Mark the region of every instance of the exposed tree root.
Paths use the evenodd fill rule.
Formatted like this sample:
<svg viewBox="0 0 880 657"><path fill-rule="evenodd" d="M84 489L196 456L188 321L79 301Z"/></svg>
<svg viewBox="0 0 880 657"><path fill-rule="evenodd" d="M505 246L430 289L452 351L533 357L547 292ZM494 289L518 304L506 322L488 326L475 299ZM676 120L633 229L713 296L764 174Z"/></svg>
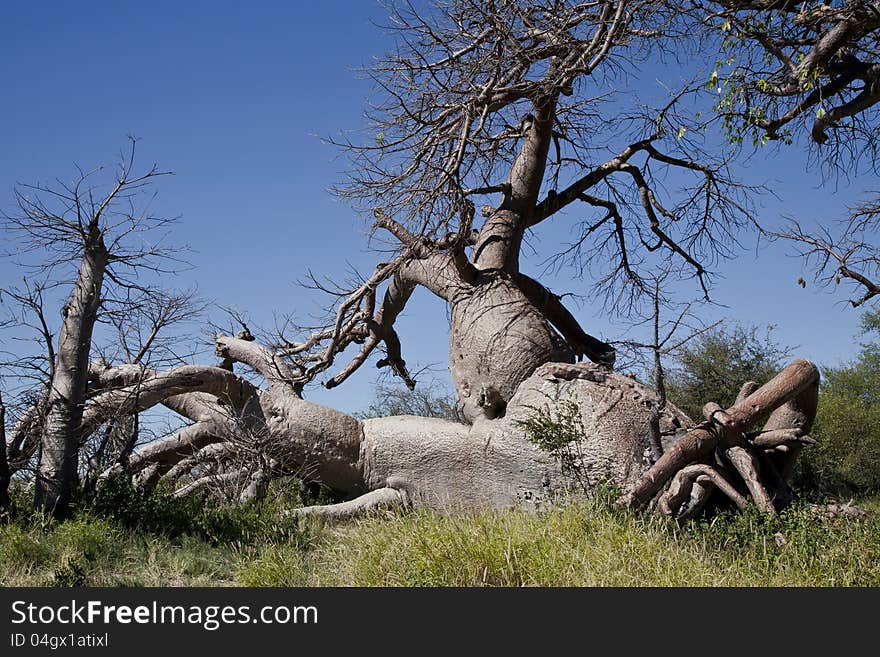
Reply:
<svg viewBox="0 0 880 657"><path fill-rule="evenodd" d="M762 512L773 515L792 500L792 494L787 482L798 454L804 445L816 442L807 435L815 416L818 394L819 372L811 362L799 359L794 361L769 382L760 387L751 381L744 384L734 405L725 411L716 403L707 403L703 410L706 420L686 434L662 456L620 500L622 505L637 509L644 507L662 490L655 509L660 513L681 518L692 517L703 508L712 492L717 490L738 508L743 508L750 498ZM750 430L752 426L765 421L761 431Z"/></svg>
<svg viewBox="0 0 880 657"><path fill-rule="evenodd" d="M342 521L364 516L372 512L387 509L400 508L406 505L406 497L404 493L393 488L387 487L371 491L352 500L335 504L310 506L293 509L289 515L293 517L316 517L330 521Z"/></svg>

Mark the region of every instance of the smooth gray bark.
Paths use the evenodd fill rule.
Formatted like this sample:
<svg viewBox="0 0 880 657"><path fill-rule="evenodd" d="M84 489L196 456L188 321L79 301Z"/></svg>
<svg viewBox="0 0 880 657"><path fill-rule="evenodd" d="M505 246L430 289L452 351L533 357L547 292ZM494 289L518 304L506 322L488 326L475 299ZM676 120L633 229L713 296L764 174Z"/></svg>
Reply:
<svg viewBox="0 0 880 657"><path fill-rule="evenodd" d="M108 260L108 254L100 235L94 228L85 249L73 291L64 311L57 352L57 359L50 387L40 449L40 456L35 491L35 506L57 515L63 515L66 511L77 483L78 454L81 436L79 431L82 420L89 369L88 369L93 330L101 300L101 291Z"/></svg>

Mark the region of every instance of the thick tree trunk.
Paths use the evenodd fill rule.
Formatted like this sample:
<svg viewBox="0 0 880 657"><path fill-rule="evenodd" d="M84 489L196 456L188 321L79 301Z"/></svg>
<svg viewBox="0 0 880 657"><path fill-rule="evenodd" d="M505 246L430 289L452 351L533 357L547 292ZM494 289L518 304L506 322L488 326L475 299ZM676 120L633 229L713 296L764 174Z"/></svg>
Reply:
<svg viewBox="0 0 880 657"><path fill-rule="evenodd" d="M504 414L506 405L520 384L541 365L550 362L574 363L574 352L517 285L512 277L501 272L483 273L471 288L451 299L450 332L450 370L464 416L470 423L485 418L492 419Z"/></svg>
<svg viewBox="0 0 880 657"><path fill-rule="evenodd" d="M305 479L321 483L351 498L391 488L395 494L386 491L339 510L344 515L353 509L363 511L367 502L385 503L390 497L415 505L442 510L512 507L520 504L533 509L551 501L558 492L573 487L591 487L608 481L629 487L651 464L651 421L655 414L656 399L649 388L597 365L550 363L538 368L516 389L503 418L479 420L471 426L443 420L404 416L361 421L334 410L303 400L290 389L279 388L258 393L269 439L262 460L288 462ZM559 401L572 401L578 408L576 421L582 432L575 451L579 454L576 474L556 457L535 445L522 425L537 409L545 408L552 414ZM142 468L148 479L157 477L156 466L166 471L195 451L174 438L141 449L130 459L134 468ZM663 431L672 432L689 420L671 409L662 415ZM234 338L221 339L229 353L248 354ZM185 488L180 495L206 491L209 481ZM204 385L208 377L191 377L194 389ZM202 431L197 423L192 430L196 436ZM229 472L240 471L233 460Z"/></svg>
<svg viewBox="0 0 880 657"><path fill-rule="evenodd" d="M752 499L769 514L787 502L780 494L785 482L765 458L770 451L810 441L804 434L812 420L818 374L811 362L796 360L775 379L756 390L749 385L728 412L711 403L704 410L710 421L688 430L694 423L644 385L597 364L548 362L537 367L514 389L501 417L480 417L470 425L434 419L406 416L360 420L303 399L298 391L279 378L270 351L244 339L217 337L218 351L274 379L267 390L250 392L262 411L253 417L265 419L265 447L259 454L259 463L242 464L235 436L203 448L217 438L201 421L178 435L143 448L130 459L139 479L155 482L165 471L180 474L206 461L196 453L207 448L220 462L213 472L179 490L180 495L204 493L212 482L233 481L245 488L239 500L259 495L270 475L283 471L329 487L356 501L325 509L310 508L297 513L340 518L391 505L415 505L445 511L482 508L541 507L566 490L585 491L607 482L625 491L624 503L637 508L658 497L657 510L684 518L694 515L712 491L719 491L741 509ZM224 369L188 366L141 381L143 399L165 404L232 387L235 376ZM547 452L547 437L571 436L571 442ZM668 447L657 460L655 442L658 427ZM766 431L744 433L753 422L767 420ZM110 392L120 404L131 395L121 389ZM249 394L242 388L239 401Z"/></svg>
<svg viewBox="0 0 880 657"><path fill-rule="evenodd" d="M35 505L57 515L63 515L66 511L77 483L78 455L81 438L80 429L88 377L89 352L91 347L93 330L100 302L104 275L108 261L108 254L98 235L86 248L73 292L63 312L64 318L61 329L57 351L57 360L50 388L40 450L40 455L35 494Z"/></svg>

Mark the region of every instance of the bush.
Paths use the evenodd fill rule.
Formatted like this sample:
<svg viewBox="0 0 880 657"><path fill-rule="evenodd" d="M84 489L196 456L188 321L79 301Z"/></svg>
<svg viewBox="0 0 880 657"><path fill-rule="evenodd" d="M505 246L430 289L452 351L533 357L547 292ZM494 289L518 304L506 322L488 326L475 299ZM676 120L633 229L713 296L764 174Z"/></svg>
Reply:
<svg viewBox="0 0 880 657"><path fill-rule="evenodd" d="M585 492L590 490L592 486L588 480L584 465L583 456L580 446L585 434L579 406L574 399L568 398L554 401L543 408L531 407L531 414L524 420L514 420L514 424L523 430L528 440L539 448L551 455L560 465L563 474L578 482L578 487Z"/></svg>
<svg viewBox="0 0 880 657"><path fill-rule="evenodd" d="M668 399L695 421L702 420L702 408L705 403L713 401L726 408L732 405L743 383L750 380L763 384L777 374L792 350L773 341L770 336L771 326L762 335L757 327L736 326L730 329L718 328L700 335L673 353L673 363L668 369L666 384Z"/></svg>
<svg viewBox="0 0 880 657"><path fill-rule="evenodd" d="M355 417L362 419L403 415L412 415L445 419L462 423L465 419L458 406L456 393L443 382L435 379L420 381L416 388L411 390L404 385L380 379L375 384L374 399L364 411L354 413Z"/></svg>
<svg viewBox="0 0 880 657"><path fill-rule="evenodd" d="M808 493L821 496L862 495L880 492L880 343L866 342L855 360L848 364L834 368L824 368L817 419L812 435L819 440L819 444L808 449L800 460L795 482L798 487ZM877 333L880 329L880 310L863 316L863 333Z"/></svg>
<svg viewBox="0 0 880 657"><path fill-rule="evenodd" d="M213 504L201 498L187 498L179 499L160 491L145 492L135 488L127 478L120 476L109 479L93 494L80 502L81 509L97 517L111 519L123 526L176 539L186 535L197 536L213 545L234 543L251 544L257 541L298 541L300 537L291 524L278 520L276 507L268 503L237 506Z"/></svg>
<svg viewBox="0 0 880 657"><path fill-rule="evenodd" d="M811 434L820 443L806 448L800 457L793 479L794 486L801 494L811 498L870 495L880 491L880 343L867 341L855 361L838 367L823 367L817 418ZM677 351L667 377L668 398L695 420L701 419L703 404L714 400L726 408L733 403L742 383L748 380L764 383L776 374L791 350L771 341L769 331L763 335L755 328L736 327L732 329L717 329L700 336ZM863 316L863 333L880 333L880 310Z"/></svg>

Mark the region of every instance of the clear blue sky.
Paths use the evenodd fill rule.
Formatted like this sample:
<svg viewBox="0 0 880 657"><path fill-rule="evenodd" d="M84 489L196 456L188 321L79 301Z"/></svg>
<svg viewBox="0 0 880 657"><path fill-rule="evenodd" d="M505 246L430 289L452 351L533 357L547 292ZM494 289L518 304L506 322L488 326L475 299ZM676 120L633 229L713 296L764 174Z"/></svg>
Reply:
<svg viewBox="0 0 880 657"><path fill-rule="evenodd" d="M85 167L112 162L129 133L140 137L140 161L173 170L176 176L160 181L158 206L168 215L183 215L174 240L193 246L192 269L179 282L196 281L205 295L246 312L255 324L271 325L274 312L293 312L304 320L320 300L294 284L308 269L333 275L350 263L366 272L377 259L366 251L363 223L326 189L340 180L345 164L319 137L363 126L362 110L370 88L353 70L389 48L392 42L369 22L384 17L381 8L373 1L308 3L280 2L26 2L9 0L0 8L0 90L0 205L10 210L14 183L73 178L75 162ZM803 267L786 246L746 250L738 260L725 264L713 298L728 308L716 312L758 324L775 324L777 340L798 347L798 354L829 365L854 355L859 315L839 297L795 285ZM752 183L773 183L781 200L764 199L761 217L772 225L784 212L808 221L836 216L870 181L821 190L816 172L804 175L802 154L794 149L781 155L758 154L743 170ZM445 366L447 340L445 308L424 292L418 295L398 324L408 362ZM369 367L334 392L315 390L310 397L349 411L367 405L375 369ZM587 329L611 340L619 333L587 305L575 310ZM556 292L582 292L585 282L556 277L552 282ZM9 261L0 263L0 286L19 275ZM544 243L567 234L567 226L558 222L541 237Z"/></svg>

